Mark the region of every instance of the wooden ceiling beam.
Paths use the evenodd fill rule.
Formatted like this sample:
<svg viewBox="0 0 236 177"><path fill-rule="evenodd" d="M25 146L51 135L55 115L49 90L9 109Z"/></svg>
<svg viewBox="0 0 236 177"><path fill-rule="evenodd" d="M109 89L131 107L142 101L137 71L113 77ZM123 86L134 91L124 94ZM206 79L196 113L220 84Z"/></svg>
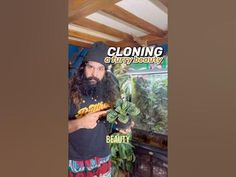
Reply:
<svg viewBox="0 0 236 177"><path fill-rule="evenodd" d="M168 42L168 37L160 38L156 38L150 35L146 35L148 36L144 36L144 37L140 39L147 40L148 47L149 45L160 44L158 45L163 44L169 43Z"/></svg>
<svg viewBox="0 0 236 177"><path fill-rule="evenodd" d="M102 11L117 18L122 20L126 22L142 29L148 32L156 35L160 37L162 37L167 33L162 30L148 22L138 17L122 8L115 5L113 5L106 9L103 9Z"/></svg>
<svg viewBox="0 0 236 177"><path fill-rule="evenodd" d="M124 48L125 47L137 47L141 45L134 41L129 41L123 40L119 42L110 41L106 39L98 37L75 31L69 30L69 35L70 37L74 37L80 39L86 40L92 42L102 41L103 42L109 46L120 47ZM163 44L168 43L168 37L166 36L163 38L161 38L157 36L149 35L145 35L147 36L139 37L139 39L145 42L146 41L148 46L150 45L159 44ZM91 46L91 44L74 40L69 39L69 44L71 44L83 47L90 48Z"/></svg>
<svg viewBox="0 0 236 177"><path fill-rule="evenodd" d="M108 40L108 39L103 38L99 37L84 33L75 31L73 30L69 30L68 33L69 31L69 36L72 37L73 37L84 40L91 42L96 42L101 41L108 45L109 46L114 46L116 42Z"/></svg>
<svg viewBox="0 0 236 177"><path fill-rule="evenodd" d="M167 0L150 0L150 2L151 2L165 13L168 14Z"/></svg>
<svg viewBox="0 0 236 177"><path fill-rule="evenodd" d="M91 46L91 44L79 41L77 41L72 39L68 39L68 43L72 45L73 45L86 48L90 48Z"/></svg>
<svg viewBox="0 0 236 177"><path fill-rule="evenodd" d="M71 14L75 12L73 11L76 11L78 7L79 7L86 3L87 0L69 0L68 3L68 9L69 9L68 13Z"/></svg>
<svg viewBox="0 0 236 177"><path fill-rule="evenodd" d="M141 46L138 43L134 42L124 41L120 41L122 42L117 42L113 45L111 46L118 47L123 47L121 48L128 47L136 47ZM69 39L68 43L72 45L78 46L80 47L91 48L91 46L92 44L87 43L83 42L70 39ZM151 40L146 43L149 45L159 44L163 44L167 43L168 39L169 38L158 38L160 39Z"/></svg>
<svg viewBox="0 0 236 177"><path fill-rule="evenodd" d="M116 29L105 25L86 18L81 18L75 21L73 21L73 23L87 28L90 28L97 31L107 34L120 38L124 40L132 40L132 36L127 33L123 32L122 32Z"/></svg>
<svg viewBox="0 0 236 177"><path fill-rule="evenodd" d="M69 18L69 23L73 21L82 17L84 17L97 11L103 8L107 8L112 5L120 1L121 0L70 0L69 3L69 10L68 14ZM76 2L77 1L79 2Z"/></svg>
<svg viewBox="0 0 236 177"><path fill-rule="evenodd" d="M139 39L145 42L146 40L147 42L148 47L150 45L159 44L163 44L167 43L168 39L168 37L161 38L157 36L149 35L145 35L147 36L140 37ZM119 41L121 42L116 42L115 46L118 47L136 47L141 45L139 44L138 43L133 41L134 42L124 41Z"/></svg>

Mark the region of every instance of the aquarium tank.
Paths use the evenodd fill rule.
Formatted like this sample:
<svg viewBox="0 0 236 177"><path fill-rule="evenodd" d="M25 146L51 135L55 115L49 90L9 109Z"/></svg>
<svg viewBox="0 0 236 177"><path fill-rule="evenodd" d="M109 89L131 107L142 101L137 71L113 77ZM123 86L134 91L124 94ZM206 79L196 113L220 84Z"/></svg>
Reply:
<svg viewBox="0 0 236 177"><path fill-rule="evenodd" d="M117 78L119 82L122 97L127 100L131 101L140 109L140 113L135 119L135 128L162 134L168 134L168 96L167 92L168 84L168 59L166 55L161 65L153 64L132 64L128 65L122 64L118 64L113 67L113 72Z"/></svg>

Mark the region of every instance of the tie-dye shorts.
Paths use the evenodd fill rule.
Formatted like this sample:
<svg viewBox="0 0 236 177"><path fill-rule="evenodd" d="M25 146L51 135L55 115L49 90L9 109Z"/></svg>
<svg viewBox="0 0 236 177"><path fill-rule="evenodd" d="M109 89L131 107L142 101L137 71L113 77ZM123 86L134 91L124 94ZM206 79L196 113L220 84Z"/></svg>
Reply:
<svg viewBox="0 0 236 177"><path fill-rule="evenodd" d="M108 156L103 158L97 157L87 160L77 161L73 160L69 160L69 177L111 177L111 164L110 155Z"/></svg>

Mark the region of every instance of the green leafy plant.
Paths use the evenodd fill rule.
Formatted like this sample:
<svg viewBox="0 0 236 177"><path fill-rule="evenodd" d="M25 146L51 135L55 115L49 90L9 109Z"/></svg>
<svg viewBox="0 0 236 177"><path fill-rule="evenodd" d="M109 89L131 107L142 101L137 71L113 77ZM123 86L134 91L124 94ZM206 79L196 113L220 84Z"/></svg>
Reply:
<svg viewBox="0 0 236 177"><path fill-rule="evenodd" d="M140 112L140 110L136 107L134 103L120 99L119 98L116 102L115 107L112 109L108 111L107 117L107 121L111 123L115 123L115 121L117 121L121 122L125 124L129 121L131 115L132 116L137 116Z"/></svg>
<svg viewBox="0 0 236 177"><path fill-rule="evenodd" d="M124 172L122 173L127 173L132 171L133 169L133 164L135 161L135 155L133 151L133 146L131 143L127 142L128 143L110 143L111 154L112 166L112 177L117 177L120 171ZM119 133L115 133L110 136L124 136L123 134ZM129 138L131 138L131 134L128 134Z"/></svg>
<svg viewBox="0 0 236 177"><path fill-rule="evenodd" d="M133 147L130 141L132 137L131 133L129 133L124 136L126 136L127 136L129 140L128 142L116 143L110 143L111 154L112 164L112 175L113 177L117 177L120 170L125 173L130 172L132 171L134 160L135 162L135 156L133 151ZM125 124L129 123L131 119L131 117L133 118L138 115L140 111L136 106L135 104L125 100L119 99L118 99L113 109L109 110L107 116L107 121L111 123L111 124L115 124L118 122ZM124 134L119 133L115 133L109 136L118 138L120 137L125 135Z"/></svg>
<svg viewBox="0 0 236 177"><path fill-rule="evenodd" d="M151 76L155 76L155 79L147 79L147 75L143 75L141 74L137 76L127 75L128 67L126 64L116 64L113 68L113 72L118 80L119 82L122 98L129 101L132 97L132 102L136 104L136 105L141 111L135 122L137 128L140 128L146 130L151 130L158 133L168 133L167 106L168 101L167 96L168 79L160 79L160 75L154 74Z"/></svg>
<svg viewBox="0 0 236 177"><path fill-rule="evenodd" d="M168 131L167 116L167 88L168 84L167 79L161 80L156 80L152 82L149 80L145 79L142 77L139 77L135 78L136 82L135 81L134 89L135 91L133 95L132 94L133 102L138 106L136 107L140 108L141 113L139 117L136 122L137 129L138 128L139 128L147 130L151 130L158 133L165 133Z"/></svg>
<svg viewBox="0 0 236 177"><path fill-rule="evenodd" d="M167 93L168 82L166 78L165 80L157 81L156 80L152 86L152 89L153 97L155 101L153 102L155 109L158 113L158 120L157 122L152 129L153 130L157 132L164 133L166 133L168 130L168 118L167 120L168 113L167 108L168 104Z"/></svg>
<svg viewBox="0 0 236 177"><path fill-rule="evenodd" d="M129 100L129 99L131 95L131 88L132 82L130 78L130 77L131 76L126 74L128 70L128 65L123 63L121 64L115 64L113 67L113 72L117 79L119 83L121 93L121 97L125 99L125 100Z"/></svg>

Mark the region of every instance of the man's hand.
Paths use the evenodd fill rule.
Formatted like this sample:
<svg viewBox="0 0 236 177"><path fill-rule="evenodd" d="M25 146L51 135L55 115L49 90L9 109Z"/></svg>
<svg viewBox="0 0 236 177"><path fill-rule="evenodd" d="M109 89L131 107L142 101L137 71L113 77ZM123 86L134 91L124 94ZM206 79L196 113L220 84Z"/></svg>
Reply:
<svg viewBox="0 0 236 177"><path fill-rule="evenodd" d="M84 128L91 129L95 128L97 124L97 120L102 116L107 114L107 111L97 111L99 112L89 113L85 115L85 116L80 119L79 120L80 128Z"/></svg>
<svg viewBox="0 0 236 177"><path fill-rule="evenodd" d="M91 129L95 128L97 124L97 120L102 116L107 114L107 111L97 111L99 112L89 113L87 114L81 118L74 120L69 121L68 125L69 133L71 133L81 128Z"/></svg>

